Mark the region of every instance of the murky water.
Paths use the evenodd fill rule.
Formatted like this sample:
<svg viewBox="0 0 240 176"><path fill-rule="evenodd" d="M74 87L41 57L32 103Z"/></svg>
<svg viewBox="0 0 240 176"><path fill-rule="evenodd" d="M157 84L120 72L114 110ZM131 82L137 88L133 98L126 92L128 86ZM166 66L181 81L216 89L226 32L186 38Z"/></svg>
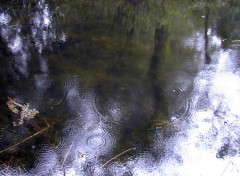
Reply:
<svg viewBox="0 0 240 176"><path fill-rule="evenodd" d="M111 1L107 0L93 1L21 1L0 1L0 96L0 121L0 175L151 175L155 176L168 175L186 176L194 175L211 176L240 175L240 141L239 137L240 131L239 111L240 97L240 64L239 60L240 48L240 7L239 2L235 0L206 2L191 1L157 1L123 0ZM36 108L40 113L29 121L25 120L23 125L12 126L17 117L9 110L6 104L9 96L20 104L29 103L31 109Z"/></svg>

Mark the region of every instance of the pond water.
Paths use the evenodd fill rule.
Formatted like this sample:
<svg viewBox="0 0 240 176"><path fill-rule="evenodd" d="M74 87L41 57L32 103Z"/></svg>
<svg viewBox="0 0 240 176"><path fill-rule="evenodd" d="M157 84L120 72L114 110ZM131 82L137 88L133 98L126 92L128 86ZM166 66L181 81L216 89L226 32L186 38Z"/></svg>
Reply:
<svg viewBox="0 0 240 176"><path fill-rule="evenodd" d="M11 0L7 1L1 0L0 5L0 152L0 175L120 175L124 176L159 175L184 176L199 175L203 176L240 175L240 108L240 4L238 0L223 1L219 0L203 2L183 0L179 1L169 0L119 0L113 1L107 0L91 1L83 0L61 1L49 0L15 1ZM8 109L6 103L10 96L15 102L22 105L28 103L30 109L36 109L40 112L35 118L25 121L22 125L14 126L19 117Z"/></svg>

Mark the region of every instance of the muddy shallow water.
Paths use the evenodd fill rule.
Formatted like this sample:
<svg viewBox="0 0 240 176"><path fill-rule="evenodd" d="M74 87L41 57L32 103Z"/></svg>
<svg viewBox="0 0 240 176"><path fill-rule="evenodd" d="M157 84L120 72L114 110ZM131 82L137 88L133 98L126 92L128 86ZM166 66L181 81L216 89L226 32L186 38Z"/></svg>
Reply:
<svg viewBox="0 0 240 176"><path fill-rule="evenodd" d="M0 1L0 122L0 175L151 175L174 175L181 176L200 175L204 176L239 175L240 170L239 143L240 123L239 119L240 89L240 78L239 59L240 43L239 39L240 5L238 1L230 0L226 2L216 0L212 2L151 0L147 1L135 0L102 0L95 2L82 0L64 1ZM29 108L38 110L39 114L31 121L25 120L23 125L13 126L17 118L6 105L9 96L21 105L29 103Z"/></svg>

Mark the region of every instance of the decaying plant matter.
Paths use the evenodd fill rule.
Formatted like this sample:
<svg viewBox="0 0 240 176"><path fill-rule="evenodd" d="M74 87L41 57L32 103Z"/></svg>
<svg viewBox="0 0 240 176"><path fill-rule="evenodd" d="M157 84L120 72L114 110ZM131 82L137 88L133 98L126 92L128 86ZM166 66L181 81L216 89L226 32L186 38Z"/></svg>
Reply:
<svg viewBox="0 0 240 176"><path fill-rule="evenodd" d="M21 125L25 122L23 121L27 121L34 118L38 113L39 115L39 112L35 109L31 109L29 108L29 104L26 104L22 105L13 100L12 98L8 97L8 99L7 103L6 103L11 111L15 114L19 116L19 120L17 122L13 122L14 127L15 126Z"/></svg>
<svg viewBox="0 0 240 176"><path fill-rule="evenodd" d="M23 127L26 129L27 129L35 131L35 133L28 137L10 146L9 146L2 150L0 150L0 154L6 151L11 150L16 147L29 140L41 134L43 135L45 140L48 141L49 139L49 137L46 131L50 128L50 125L46 122L44 121L47 126L43 128L41 127L44 125L39 126L39 122L38 124L35 120L37 119L35 117L39 114L38 110L29 108L29 104L25 104L23 105L19 103L18 103L13 99L9 97L8 98L7 105L10 110L13 114L12 113L13 117L17 119L17 121L12 123L15 126L20 126L18 125L29 124Z"/></svg>

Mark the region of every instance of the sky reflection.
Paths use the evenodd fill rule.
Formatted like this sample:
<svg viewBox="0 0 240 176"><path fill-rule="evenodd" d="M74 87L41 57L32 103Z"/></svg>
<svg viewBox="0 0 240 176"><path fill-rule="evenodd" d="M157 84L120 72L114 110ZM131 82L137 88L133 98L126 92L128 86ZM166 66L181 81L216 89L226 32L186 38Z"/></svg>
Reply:
<svg viewBox="0 0 240 176"><path fill-rule="evenodd" d="M128 161L124 166L117 162L113 162L110 167L113 173L125 173L130 172L134 175L140 176L149 175L147 176L165 175L188 176L196 175L209 176L226 176L228 175L235 176L239 175L240 170L239 161L240 163L239 148L239 139L240 127L239 116L240 112L239 108L240 100L240 79L239 75L234 73L237 67L234 60L237 50L225 50L221 49L219 55L211 54L219 57L213 57L213 65L204 66L196 77L192 96L193 100L193 104L190 110L193 115L188 117L190 121L180 121L173 117L172 119L177 130L175 134L169 138L164 140L161 132L156 135L153 146L158 151L164 151L157 154L159 159L156 160L155 156L149 153L139 154L132 160ZM213 35L212 44L220 48L220 39ZM219 48L216 48L216 52L219 52Z"/></svg>
<svg viewBox="0 0 240 176"><path fill-rule="evenodd" d="M238 51L226 50L221 50L219 57L213 58L216 63L215 65L211 65L213 72L209 72L207 67L206 71L202 70L200 75L195 78L197 80L195 89L196 93L194 109L191 111L195 111L194 116L191 117L191 121L188 128L182 128L182 131L169 140L167 146L169 145L173 147L174 153L180 156L182 162L179 164L170 154L160 165L162 169L160 169L164 174L162 175L175 175L190 176L194 173L205 176L220 175L239 175L240 168L238 163L239 163L240 158L238 153L239 147L238 143L239 139L238 135L240 131L239 115L240 93L240 77L232 72L235 68L235 63L231 57L235 57L233 53ZM214 36L214 41L221 41ZM198 105L200 102L201 106Z"/></svg>
<svg viewBox="0 0 240 176"><path fill-rule="evenodd" d="M41 104L50 110L45 113L51 114L56 108L59 114L56 118L58 122L53 122L53 128L60 139L56 145L42 144L32 168L28 171L6 165L0 166L0 173L6 174L25 175L116 175L156 176L160 175L181 176L204 175L202 176L239 175L240 169L239 141L240 127L239 115L240 111L240 72L238 63L239 57L239 42L236 40L223 49L223 41L216 33L213 27L206 27L205 31L198 28L192 27L193 32L190 36L186 31L186 37L171 34L163 40L167 45L166 54L157 38L166 35L164 30L155 37L151 34L159 30L154 28L153 32L145 35L141 30L137 31L139 35L151 44L155 42L159 44L158 48L154 47L156 51L149 49L143 51L148 53L142 57L140 50L151 47L147 46L136 40L137 36L133 28L125 29L125 24L111 24L116 28L122 25L123 30L129 31L129 39L121 33L115 36L114 32L109 35L104 31L111 22L106 22L107 8L104 17L104 27L100 30L95 31L95 25L88 21L87 15L83 17L75 24L69 27L67 22L63 24L61 29L56 29L57 22L53 21L55 13L50 10L50 6L42 0L34 4L36 9L28 19L28 27L21 26L14 16L0 12L0 24L1 36L11 54L6 61L11 78L10 82L18 81L18 84L12 84L7 93L14 92L15 97L23 102L28 98L41 109ZM50 101L52 91L59 101L54 105L49 106L45 101ZM120 5L117 12L116 18L123 23L126 17L120 19L123 12L119 11L125 8ZM167 104L169 116L160 112L159 108L163 103ZM158 120L163 124L166 119L166 124L155 127L149 125L151 121ZM145 63L151 62L152 53L159 64L152 63L154 71ZM146 75L149 68L153 78L149 81ZM132 151L121 157L117 155L125 150ZM167 101L161 97L162 89ZM135 11L133 15L131 22L135 20ZM144 75L139 80L136 75ZM151 30L150 20L147 29ZM125 46L118 48L119 43ZM141 65L141 70L135 65ZM137 44L137 51L133 46ZM33 150L37 146L31 145ZM101 23L101 15L95 15L100 18ZM64 16L62 12L59 16ZM171 39L170 35L175 36Z"/></svg>

